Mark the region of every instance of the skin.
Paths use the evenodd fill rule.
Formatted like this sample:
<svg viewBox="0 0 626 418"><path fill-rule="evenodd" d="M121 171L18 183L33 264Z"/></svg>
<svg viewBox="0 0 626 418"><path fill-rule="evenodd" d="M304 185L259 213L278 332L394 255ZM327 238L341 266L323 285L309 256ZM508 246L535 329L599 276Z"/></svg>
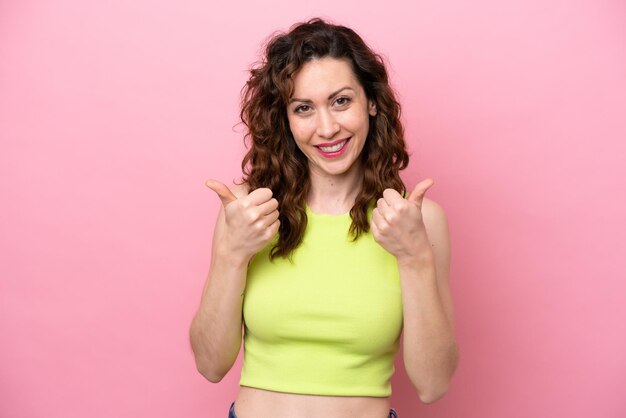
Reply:
<svg viewBox="0 0 626 418"><path fill-rule="evenodd" d="M400 275L404 314L403 347L405 368L421 400L428 404L442 397L457 366L458 356L454 333L453 309L448 282L450 250L446 217L441 207L423 196L434 182L428 179L419 183L406 200L393 189L386 189L373 212L371 231L376 241L397 258ZM294 77L294 91L292 100L288 105L288 120L297 145L308 158L311 178L311 192L307 199L308 206L316 213L341 214L350 210L358 192L363 174L359 156L367 137L369 118L376 116L376 107L366 96L347 61L330 58L323 58L307 62ZM215 180L208 180L206 185L221 198L222 206L215 229L210 270L199 309L191 325L190 336L198 370L210 381L218 383L232 366L239 352L242 338L242 305L245 286L247 265L254 254L267 245L278 230L278 206L269 189L258 189L248 194L245 186L230 188ZM271 417L287 418L331 416L336 417L381 418L388 416L389 398L316 396L273 392L242 386L236 399L236 412L239 418ZM342 154L335 158L325 158L316 147L343 139L349 139Z"/></svg>
<svg viewBox="0 0 626 418"><path fill-rule="evenodd" d="M290 128L295 140L296 144L309 160L309 169L311 181L311 193L308 198L309 207L316 212L333 214L344 213L350 210L359 191L363 173L359 157L365 143L369 128L369 117L377 115L375 105L369 100L347 61L330 58L324 58L305 63L294 79L294 92L287 111ZM325 158L315 146L343 139L349 139L342 154L335 158Z"/></svg>

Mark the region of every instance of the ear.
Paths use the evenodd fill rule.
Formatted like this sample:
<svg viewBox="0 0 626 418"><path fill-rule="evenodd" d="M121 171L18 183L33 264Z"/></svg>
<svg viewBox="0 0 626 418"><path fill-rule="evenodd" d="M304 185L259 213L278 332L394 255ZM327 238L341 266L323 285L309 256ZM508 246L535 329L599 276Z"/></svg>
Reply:
<svg viewBox="0 0 626 418"><path fill-rule="evenodd" d="M369 107L368 112L370 116L375 116L377 113L376 105L373 101L369 100Z"/></svg>

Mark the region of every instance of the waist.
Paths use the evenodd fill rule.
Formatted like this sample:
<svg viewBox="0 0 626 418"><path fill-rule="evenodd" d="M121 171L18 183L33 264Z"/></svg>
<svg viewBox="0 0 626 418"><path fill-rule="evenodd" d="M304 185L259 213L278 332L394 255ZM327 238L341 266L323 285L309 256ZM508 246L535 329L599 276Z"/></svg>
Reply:
<svg viewBox="0 0 626 418"><path fill-rule="evenodd" d="M276 418L342 417L377 418L388 418L390 403L388 398L376 397L342 396L324 396L286 393L269 391L245 386L241 386L235 402L236 406L237 418L271 417Z"/></svg>

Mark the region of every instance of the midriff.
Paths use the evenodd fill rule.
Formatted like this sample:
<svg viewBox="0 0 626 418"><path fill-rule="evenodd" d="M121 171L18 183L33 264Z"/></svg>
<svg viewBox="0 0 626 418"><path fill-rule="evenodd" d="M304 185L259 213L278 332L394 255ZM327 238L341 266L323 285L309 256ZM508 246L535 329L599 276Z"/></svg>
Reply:
<svg viewBox="0 0 626 418"><path fill-rule="evenodd" d="M388 418L390 405L388 397L364 397L326 396L295 394L269 391L261 389L241 386L235 402L235 411L238 418L380 418Z"/></svg>

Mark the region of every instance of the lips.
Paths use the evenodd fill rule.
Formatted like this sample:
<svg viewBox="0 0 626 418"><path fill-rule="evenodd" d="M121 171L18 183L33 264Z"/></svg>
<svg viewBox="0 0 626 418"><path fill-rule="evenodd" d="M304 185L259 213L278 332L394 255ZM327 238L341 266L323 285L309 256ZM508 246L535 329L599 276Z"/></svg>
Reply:
<svg viewBox="0 0 626 418"><path fill-rule="evenodd" d="M336 152L340 150L344 146L347 141L345 140L341 141L341 142L331 146L318 146L322 151L327 152Z"/></svg>
<svg viewBox="0 0 626 418"><path fill-rule="evenodd" d="M321 154L328 157L334 157L340 155L344 148L351 138L346 138L338 140L332 142L320 144L316 145Z"/></svg>

